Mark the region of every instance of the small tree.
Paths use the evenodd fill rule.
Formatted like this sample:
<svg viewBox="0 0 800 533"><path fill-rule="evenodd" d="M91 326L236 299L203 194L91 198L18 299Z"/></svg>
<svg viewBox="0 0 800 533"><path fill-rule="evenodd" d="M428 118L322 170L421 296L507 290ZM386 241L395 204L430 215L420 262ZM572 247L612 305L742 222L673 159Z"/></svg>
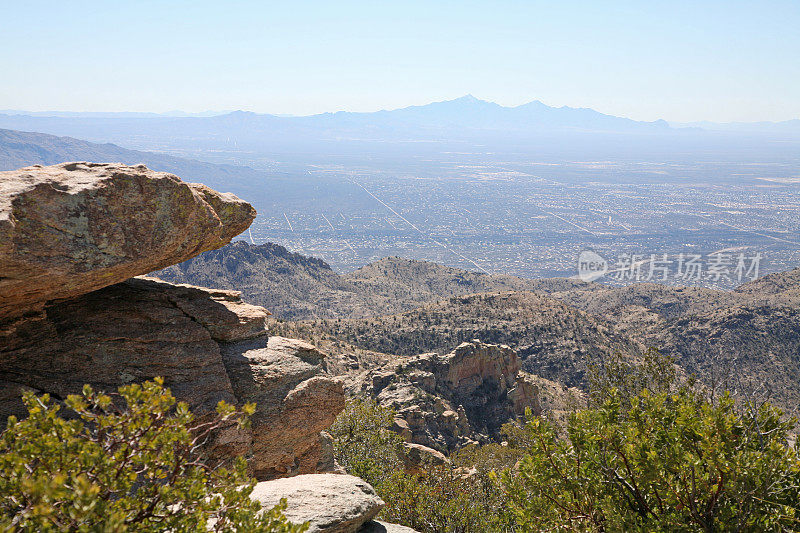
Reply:
<svg viewBox="0 0 800 533"><path fill-rule="evenodd" d="M262 513L258 503L249 498L255 483L247 474L245 461L240 458L227 467L211 462L203 455L203 444L220 428L246 424L248 416L254 412L254 404L245 405L240 411L222 401L218 406L216 418L206 422L197 422L185 403L176 401L158 377L152 382L124 386L114 395L96 393L87 384L82 395L70 395L65 403L76 415L68 420L59 416L60 406L52 404L48 395L37 396L29 392L22 397L29 414L23 421L9 416L6 429L0 436L0 531L155 531L192 532L206 530L248 532L260 531L294 533L304 531L308 526L291 525L282 514L286 502Z"/></svg>
<svg viewBox="0 0 800 533"><path fill-rule="evenodd" d="M651 347L646 350L641 359L637 360L617 352L609 354L603 359L587 361L587 371L589 390L589 406L600 406L613 395L619 398L626 406L630 405L631 400L645 390L655 394L669 392L676 388L678 378L673 358L663 354L656 349ZM693 379L683 385L693 387Z"/></svg>
<svg viewBox="0 0 800 533"><path fill-rule="evenodd" d="M395 413L392 409L381 406L371 399L349 401L332 425L330 431L334 439L334 450L337 461L351 474L362 478L380 491L381 484L386 482L391 473L402 470L402 463L397 453L397 448L404 440L390 429L393 423Z"/></svg>

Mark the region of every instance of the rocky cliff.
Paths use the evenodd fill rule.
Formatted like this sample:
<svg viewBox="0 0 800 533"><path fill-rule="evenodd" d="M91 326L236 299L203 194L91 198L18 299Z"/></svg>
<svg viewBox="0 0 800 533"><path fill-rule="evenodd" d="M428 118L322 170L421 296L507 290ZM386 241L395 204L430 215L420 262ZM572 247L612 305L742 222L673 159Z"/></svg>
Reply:
<svg viewBox="0 0 800 533"><path fill-rule="evenodd" d="M218 453L247 455L257 479L325 470L332 461L322 432L344 406L343 384L327 375L324 356L308 343L266 335L267 310L241 302L238 292L171 284L137 276L187 259L201 252L223 246L250 224L256 213L250 205L232 195L219 193L201 185L185 183L175 176L117 164L67 163L50 167L36 166L0 174L0 420L21 412L20 392L25 389L50 393L56 400L78 391L85 382L101 390L114 390L120 385L162 376L178 399L186 401L198 415L210 414L221 399L231 403L257 402L258 408L249 431L231 430L219 436L214 444Z"/></svg>
<svg viewBox="0 0 800 533"><path fill-rule="evenodd" d="M379 404L391 407L396 411L395 429L408 441L440 450L449 451L472 442L485 442L497 436L502 423L521 417L529 407L535 414L541 414L540 391L534 377L522 372L517 354L507 346L485 344L475 340L462 344L448 354L429 353L402 359L398 362L383 366L368 372L361 382L361 390L376 399Z"/></svg>

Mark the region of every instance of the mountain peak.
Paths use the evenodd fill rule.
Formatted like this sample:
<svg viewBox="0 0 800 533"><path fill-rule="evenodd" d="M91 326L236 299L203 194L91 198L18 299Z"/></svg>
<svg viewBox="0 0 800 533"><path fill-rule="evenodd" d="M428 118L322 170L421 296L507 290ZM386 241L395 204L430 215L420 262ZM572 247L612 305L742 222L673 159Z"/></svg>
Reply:
<svg viewBox="0 0 800 533"><path fill-rule="evenodd" d="M441 103L459 104L466 105L489 105L498 106L498 104L477 98L471 94L468 94L452 100L447 100Z"/></svg>
<svg viewBox="0 0 800 533"><path fill-rule="evenodd" d="M235 110L222 116L239 117L243 117L248 116L248 117L258 115L254 112L250 111L239 110Z"/></svg>

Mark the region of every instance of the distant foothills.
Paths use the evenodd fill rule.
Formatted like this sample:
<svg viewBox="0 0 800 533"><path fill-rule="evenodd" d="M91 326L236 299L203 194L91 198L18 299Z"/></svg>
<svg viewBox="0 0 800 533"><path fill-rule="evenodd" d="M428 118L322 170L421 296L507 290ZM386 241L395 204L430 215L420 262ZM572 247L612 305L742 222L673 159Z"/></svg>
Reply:
<svg viewBox="0 0 800 533"><path fill-rule="evenodd" d="M425 352L445 352L462 342L476 339L510 346L520 354L525 370L572 387L584 385L587 360L600 360L614 353L638 357L652 347L674 358L686 374L732 389L766 384L775 403L792 411L800 398L800 269L770 274L730 291L670 286L646 283L617 288L569 279L530 280L506 275L489 275L428 262L389 257L345 275L336 274L323 260L293 253L276 244L253 245L238 240L218 250L208 252L153 274L166 281L241 291L244 300L267 307L282 323L275 324L295 336L305 337L335 353L344 345L403 357Z"/></svg>

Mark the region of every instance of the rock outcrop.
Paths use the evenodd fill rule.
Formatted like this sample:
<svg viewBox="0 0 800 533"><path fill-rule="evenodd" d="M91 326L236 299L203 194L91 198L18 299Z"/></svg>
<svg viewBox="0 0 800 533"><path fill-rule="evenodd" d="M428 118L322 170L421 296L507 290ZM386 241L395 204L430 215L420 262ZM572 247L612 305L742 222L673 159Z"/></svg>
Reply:
<svg viewBox="0 0 800 533"><path fill-rule="evenodd" d="M287 500L288 506L284 513L291 522L298 523L309 522L308 533L356 533L376 516L385 505L369 484L357 477L341 474L310 474L258 483L250 497L258 502L265 508L270 508L278 504L283 497Z"/></svg>
<svg viewBox="0 0 800 533"><path fill-rule="evenodd" d="M257 410L252 421L254 436L251 465L257 479L265 479L291 474L325 471L335 468L328 448L332 444L325 435L319 437L320 433L329 427L345 404L343 384L327 376L323 354L307 342L279 337L270 337L266 343L261 339L249 342L228 344L222 347L222 358L229 375L235 395L240 402L256 402Z"/></svg>
<svg viewBox="0 0 800 533"><path fill-rule="evenodd" d="M393 428L408 441L439 450L449 451L474 441L484 442L495 436L503 423L518 417L529 407L536 414L541 413L538 387L528 375L520 371L520 361L516 353L507 346L486 344L475 340L460 345L451 353L444 355L432 353L406 358L399 363L390 364L370 371L362 381L361 390L374 398L382 405L394 408L398 414Z"/></svg>
<svg viewBox="0 0 800 533"><path fill-rule="evenodd" d="M77 162L44 167L38 165L0 174L0 319L39 309L45 302L77 296L183 261L205 251L221 247L249 226L256 212L250 205L231 194L218 193L202 185L185 183L174 175L149 170L143 165L132 167L124 165Z"/></svg>
<svg viewBox="0 0 800 533"><path fill-rule="evenodd" d="M398 455L403 463L404 470L408 473L418 473L429 470L432 467L443 466L451 464L449 459L445 455L438 451L420 444L404 442L398 451Z"/></svg>
<svg viewBox="0 0 800 533"><path fill-rule="evenodd" d="M121 385L162 376L177 398L188 403L197 414L212 413L220 399L235 404L255 401L258 407L249 431L225 433L214 445L220 453L249 455L253 474L260 479L330 468L320 431L327 428L344 406L344 391L341 383L326 374L323 356L307 343L268 336L264 324L267 313L264 309L241 302L237 293L186 286L177 286L146 278L136 278L80 296L46 305L38 315L6 322L0 333L0 420L25 413L19 397L24 389L45 392L58 399L79 391L85 382L100 390L114 390Z"/></svg>
<svg viewBox="0 0 800 533"><path fill-rule="evenodd" d="M235 404L256 401L257 411L248 430L230 429L220 434L212 445L216 453L248 456L253 474L262 479L333 468L329 438L319 432L329 426L344 406L343 384L327 375L324 355L306 343L266 335L266 309L241 302L238 292L171 284L138 276L224 244L247 227L256 214L250 205L232 195L218 193L200 185L188 184L173 175L115 164L72 163L46 167L34 167L0 174L0 425L11 414L24 415L20 397L23 390L50 394L56 401L78 392L86 382L100 390L113 391L123 384L163 377L175 396L202 417L211 415L220 399Z"/></svg>

